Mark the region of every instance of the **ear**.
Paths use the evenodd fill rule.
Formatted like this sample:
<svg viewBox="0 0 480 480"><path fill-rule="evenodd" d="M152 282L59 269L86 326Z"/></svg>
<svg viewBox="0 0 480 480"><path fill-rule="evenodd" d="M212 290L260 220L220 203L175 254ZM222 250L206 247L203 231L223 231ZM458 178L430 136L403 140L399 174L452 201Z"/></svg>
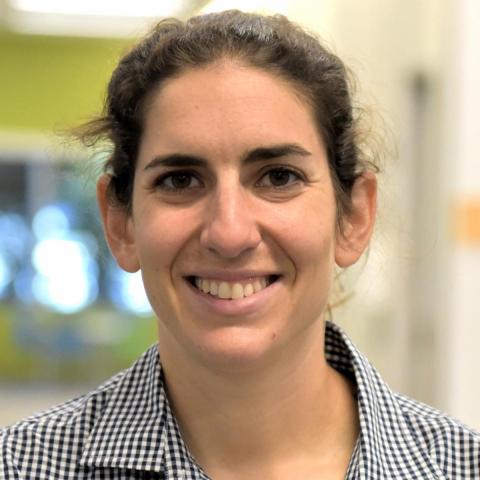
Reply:
<svg viewBox="0 0 480 480"><path fill-rule="evenodd" d="M99 179L97 183L97 200L102 219L105 237L108 245L119 266L126 271L132 273L138 271L140 267L136 252L133 218L127 208L121 205L115 205L111 200L108 188L111 181L110 175L104 174Z"/></svg>
<svg viewBox="0 0 480 480"><path fill-rule="evenodd" d="M338 232L335 248L335 261L338 266L345 268L355 263L360 257L368 245L372 234L375 221L376 211L377 185L376 177L373 172L366 172L357 178L352 188L351 196L352 204L352 209L350 213L345 215L342 220L342 230Z"/></svg>

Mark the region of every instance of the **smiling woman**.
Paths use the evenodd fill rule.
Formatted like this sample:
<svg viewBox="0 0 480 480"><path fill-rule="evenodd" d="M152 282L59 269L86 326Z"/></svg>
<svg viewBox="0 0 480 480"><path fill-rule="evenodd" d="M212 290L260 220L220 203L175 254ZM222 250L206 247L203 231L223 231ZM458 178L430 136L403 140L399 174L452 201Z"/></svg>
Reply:
<svg viewBox="0 0 480 480"><path fill-rule="evenodd" d="M145 112L143 134L140 142L133 188L132 210L112 209L105 200L102 205L109 243L121 266L132 271L141 268L147 293L159 318L160 346L164 364L179 361L178 354L192 362L201 362L210 369L221 368L223 363L209 356L222 354L230 369L235 357L243 370L270 361L273 354L284 355L286 347L305 352L304 340L319 339L319 334L306 334L307 330L324 328L319 316L326 306L335 246L335 199L324 146L308 106L298 100L295 90L266 72L223 59L211 65L186 71L174 81L167 83L151 101ZM149 160L171 156L198 159L195 163L165 166ZM244 286L262 286L255 294L244 297ZM173 185L175 174L189 180L183 188ZM232 300L232 290L243 298L225 302L224 296ZM207 285L218 286L218 292L205 291ZM202 282L202 291L195 286L195 280ZM98 198L107 199L101 187ZM181 346L179 353L169 352ZM173 187L166 186L170 177ZM308 218L301 212L312 212ZM311 257L319 259L312 265Z"/></svg>
<svg viewBox="0 0 480 480"><path fill-rule="evenodd" d="M118 264L129 273L141 270L146 292L158 320L158 345L151 348L134 365L93 392L3 431L1 472L6 479L104 478L233 479L299 479L474 478L480 467L480 436L428 407L393 393L343 332L325 319L335 265L345 269L356 262L368 246L376 212L376 179L372 163L365 159L357 140L357 128L343 63L312 37L282 17L267 17L231 11L189 19L186 23L172 20L163 21L119 63L110 83L104 116L85 127L84 138L90 142L107 136L114 150L98 183L97 193L107 241Z"/></svg>

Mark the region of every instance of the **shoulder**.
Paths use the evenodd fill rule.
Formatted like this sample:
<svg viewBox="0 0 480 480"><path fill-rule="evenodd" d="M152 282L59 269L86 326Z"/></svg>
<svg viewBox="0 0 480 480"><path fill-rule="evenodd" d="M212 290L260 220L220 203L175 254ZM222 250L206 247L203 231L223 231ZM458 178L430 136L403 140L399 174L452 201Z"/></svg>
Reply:
<svg viewBox="0 0 480 480"><path fill-rule="evenodd" d="M46 459L56 459L56 464L75 464L75 460L80 454L91 428L95 421L102 413L109 398L117 385L121 380L125 372L121 372L93 391L84 395L31 416L10 426L0 429L0 479L35 478L55 478Z"/></svg>
<svg viewBox="0 0 480 480"><path fill-rule="evenodd" d="M358 349L340 327L327 321L325 349L327 359L332 366L354 381L357 387L357 397L361 428L361 442L358 451L358 468L363 472L377 472L380 478L463 479L480 479L480 434L451 417L429 406L392 391L376 369Z"/></svg>
<svg viewBox="0 0 480 480"><path fill-rule="evenodd" d="M409 429L418 444L441 469L448 478L480 478L480 433L466 426L459 421L445 414L434 408L412 399L404 395L394 394Z"/></svg>

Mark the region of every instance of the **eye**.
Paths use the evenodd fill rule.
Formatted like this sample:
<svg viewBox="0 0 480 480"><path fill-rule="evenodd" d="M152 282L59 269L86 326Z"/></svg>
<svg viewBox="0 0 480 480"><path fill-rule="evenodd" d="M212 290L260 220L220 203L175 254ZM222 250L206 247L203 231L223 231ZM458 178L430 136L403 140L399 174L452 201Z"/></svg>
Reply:
<svg viewBox="0 0 480 480"><path fill-rule="evenodd" d="M199 179L193 174L189 172L180 171L176 172L172 172L164 175L157 179L155 183L155 187L168 191L178 191L201 186Z"/></svg>
<svg viewBox="0 0 480 480"><path fill-rule="evenodd" d="M283 167L276 167L271 169L266 173L262 177L257 184L258 186L265 187L271 187L278 188L287 187L297 182L302 179L300 174L291 169Z"/></svg>

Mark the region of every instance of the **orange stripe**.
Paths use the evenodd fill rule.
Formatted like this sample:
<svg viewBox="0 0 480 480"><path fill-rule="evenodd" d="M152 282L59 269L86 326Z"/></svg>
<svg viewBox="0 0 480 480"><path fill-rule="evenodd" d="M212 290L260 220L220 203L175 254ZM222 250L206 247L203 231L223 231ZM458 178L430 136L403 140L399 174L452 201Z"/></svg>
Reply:
<svg viewBox="0 0 480 480"><path fill-rule="evenodd" d="M466 198L459 201L455 208L454 226L455 238L458 243L463 246L470 246L480 247L480 197L474 197L472 198Z"/></svg>

